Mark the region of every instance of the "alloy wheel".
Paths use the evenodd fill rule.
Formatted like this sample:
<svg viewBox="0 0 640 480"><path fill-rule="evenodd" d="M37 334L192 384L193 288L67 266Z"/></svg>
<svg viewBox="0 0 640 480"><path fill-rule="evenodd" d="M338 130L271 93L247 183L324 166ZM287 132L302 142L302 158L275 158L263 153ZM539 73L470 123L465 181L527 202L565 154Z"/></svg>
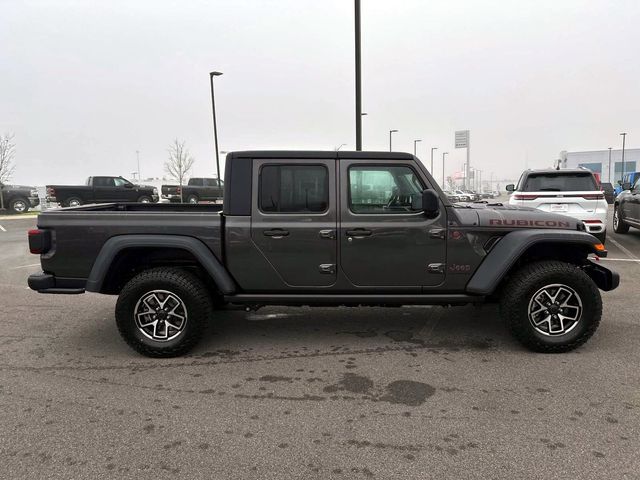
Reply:
<svg viewBox="0 0 640 480"><path fill-rule="evenodd" d="M188 317L186 305L176 294L165 290L153 290L141 296L136 305L134 311L134 316L136 325L140 332L151 340L163 342L172 340L182 333L186 326Z"/></svg>
<svg viewBox="0 0 640 480"><path fill-rule="evenodd" d="M528 315L530 323L537 332L547 336L558 336L566 334L573 330L578 324L582 316L583 307L580 297L574 289L566 285L560 284L551 284L543 287L536 292L532 297L529 303L528 310Z"/></svg>

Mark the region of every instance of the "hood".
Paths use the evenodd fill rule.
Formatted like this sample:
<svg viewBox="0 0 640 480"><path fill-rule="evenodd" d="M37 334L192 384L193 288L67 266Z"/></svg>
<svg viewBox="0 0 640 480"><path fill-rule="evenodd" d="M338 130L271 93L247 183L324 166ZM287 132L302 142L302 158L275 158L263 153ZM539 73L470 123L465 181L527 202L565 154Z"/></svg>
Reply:
<svg viewBox="0 0 640 480"><path fill-rule="evenodd" d="M508 229L510 230L518 228L541 229L556 229L579 230L584 226L580 221L571 217L563 215L550 213L532 208L499 204L481 203L469 205L468 209L476 213L479 227L490 227L498 229Z"/></svg>

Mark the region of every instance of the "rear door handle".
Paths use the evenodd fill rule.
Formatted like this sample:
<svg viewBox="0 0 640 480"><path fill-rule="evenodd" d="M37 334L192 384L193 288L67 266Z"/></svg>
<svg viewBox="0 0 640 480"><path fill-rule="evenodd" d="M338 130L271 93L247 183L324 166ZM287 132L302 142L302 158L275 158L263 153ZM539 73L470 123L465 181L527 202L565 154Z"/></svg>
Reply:
<svg viewBox="0 0 640 480"><path fill-rule="evenodd" d="M362 237L369 236L373 233L369 230L368 230L361 228L356 228L358 229L348 230L346 231L346 235L350 237Z"/></svg>
<svg viewBox="0 0 640 480"><path fill-rule="evenodd" d="M267 230L263 231L263 235L269 237L277 238L281 238L289 235L289 231L281 229L274 229L270 230Z"/></svg>

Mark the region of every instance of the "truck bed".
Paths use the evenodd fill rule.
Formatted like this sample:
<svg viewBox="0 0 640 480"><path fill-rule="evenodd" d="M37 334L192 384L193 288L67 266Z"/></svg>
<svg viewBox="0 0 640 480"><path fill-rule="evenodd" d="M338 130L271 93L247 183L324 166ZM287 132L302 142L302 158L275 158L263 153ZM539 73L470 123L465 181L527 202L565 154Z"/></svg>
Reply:
<svg viewBox="0 0 640 480"><path fill-rule="evenodd" d="M51 229L54 248L47 254L42 256L42 267L45 272L55 272L55 276L70 278L87 278L102 246L109 238L119 235L153 234L190 236L196 238L207 246L218 259L222 257L222 205L208 205L117 203L82 205L74 208L53 209L38 215L37 227Z"/></svg>

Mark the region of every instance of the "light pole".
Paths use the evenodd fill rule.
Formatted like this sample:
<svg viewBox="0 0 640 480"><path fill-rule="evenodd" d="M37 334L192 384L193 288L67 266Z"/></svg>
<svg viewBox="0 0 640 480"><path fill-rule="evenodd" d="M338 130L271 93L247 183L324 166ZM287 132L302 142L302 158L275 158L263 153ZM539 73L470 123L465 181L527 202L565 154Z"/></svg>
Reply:
<svg viewBox="0 0 640 480"><path fill-rule="evenodd" d="M450 152L443 152L442 157L442 181L441 188L444 189L445 187L445 156Z"/></svg>
<svg viewBox="0 0 640 480"><path fill-rule="evenodd" d="M612 147L608 147L609 152L608 171L608 182L612 183L613 184L611 177L611 161Z"/></svg>
<svg viewBox="0 0 640 480"><path fill-rule="evenodd" d="M389 150L391 153L392 149L392 134L398 132L398 130L397 129L393 129L389 131Z"/></svg>
<svg viewBox="0 0 640 480"><path fill-rule="evenodd" d="M627 133L625 132L619 134L623 137L622 148L622 174L621 179L623 183L624 181L625 167L625 142Z"/></svg>
<svg viewBox="0 0 640 480"><path fill-rule="evenodd" d="M356 141L356 151L362 151L362 111L361 90L361 33L360 10L360 0L354 0L355 40L355 99Z"/></svg>
<svg viewBox="0 0 640 480"><path fill-rule="evenodd" d="M140 180L141 178L140 167L139 154L139 150L136 150L137 164L138 179Z"/></svg>
<svg viewBox="0 0 640 480"><path fill-rule="evenodd" d="M430 172L433 177L434 174L434 172L433 167L434 169L433 162L433 152L439 148L437 147L432 147L431 150L431 168Z"/></svg>
<svg viewBox="0 0 640 480"><path fill-rule="evenodd" d="M222 72L214 71L210 73L211 100L212 104L213 127L214 133L214 142L216 165L216 169L218 181L220 178L220 166L219 162L218 141L217 134L216 113L215 108L214 85L214 76L221 76Z"/></svg>
<svg viewBox="0 0 640 480"><path fill-rule="evenodd" d="M421 139L418 139L414 140L414 156L416 156L417 152L417 143L422 141Z"/></svg>

